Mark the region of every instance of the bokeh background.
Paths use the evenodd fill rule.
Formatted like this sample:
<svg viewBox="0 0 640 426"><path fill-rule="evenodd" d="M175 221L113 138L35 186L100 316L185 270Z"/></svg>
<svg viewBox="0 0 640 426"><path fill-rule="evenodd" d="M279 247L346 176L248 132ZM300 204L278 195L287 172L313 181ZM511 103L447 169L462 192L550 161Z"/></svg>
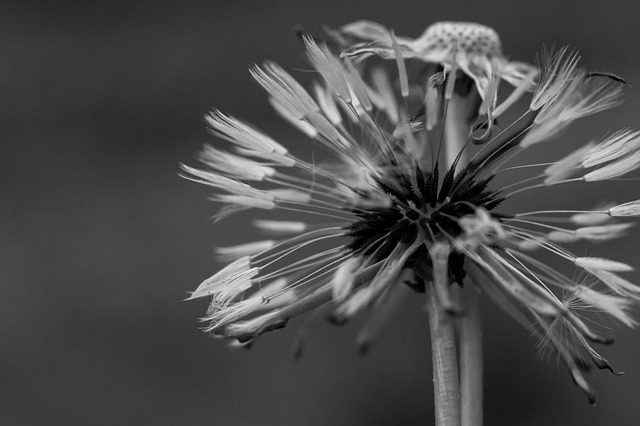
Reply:
<svg viewBox="0 0 640 426"><path fill-rule="evenodd" d="M401 35L418 36L428 24L441 20L471 20L492 26L501 34L505 51L512 59L530 61L543 46L569 45L581 51L586 66L623 75L630 83L625 106L580 122L559 144L546 145L544 150L563 152L612 129L640 124L640 42L637 31L638 3L632 0L607 2L450 1L276 1L101 2L89 1L35 2L3 2L0 12L0 278L0 425L122 425L129 424L206 425L431 425L433 413L427 325L420 298L412 298L392 320L368 356L358 356L353 343L358 324L337 329L319 320L310 328L305 357L295 361L290 350L301 321L294 321L289 328L263 337L250 351L233 350L197 330L207 302L181 302L190 290L216 270L212 247L238 241L246 231L234 218L213 227L208 219L217 208L206 200L207 189L177 177L179 161L195 164L194 156L204 142L213 142L204 129L203 115L213 106L247 119L290 146L308 149L305 141L272 114L262 91L250 79L247 68L270 57L288 69L307 69L300 41L292 33L297 23L312 32L364 18L382 22ZM486 375L486 425L636 425L640 420L640 335L635 331L616 329L617 343L602 352L625 376L596 371L589 378L600 399L592 408L561 366L537 359L534 339L490 303L484 300ZM556 202L589 208L603 198L622 201L639 197L638 182L564 188L554 195ZM623 242L595 247L592 253L638 264L638 231ZM535 196L522 198L523 208L533 208L543 201Z"/></svg>

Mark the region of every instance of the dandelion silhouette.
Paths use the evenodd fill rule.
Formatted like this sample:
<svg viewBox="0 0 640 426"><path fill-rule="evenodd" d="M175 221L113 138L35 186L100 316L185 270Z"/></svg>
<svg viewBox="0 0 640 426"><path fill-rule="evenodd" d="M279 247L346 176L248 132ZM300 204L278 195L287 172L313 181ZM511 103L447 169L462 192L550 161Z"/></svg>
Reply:
<svg viewBox="0 0 640 426"><path fill-rule="evenodd" d="M636 325L628 310L640 300L640 289L617 274L632 270L632 266L606 258L576 256L567 246L576 241L595 242L621 237L632 224L621 220L640 216L640 200L583 212L562 204L557 210L513 211L501 208L502 201L527 195L528 191L574 182L588 183L619 178L640 166L640 132L628 130L613 133L550 164L526 164L521 153L531 146L554 140L575 120L618 105L624 81L616 76L579 69L578 56L563 49L542 54L538 67L505 59L497 33L488 27L471 23L435 23L416 39L403 38L379 24L362 20L328 32L335 50L303 35L309 61L322 78L313 85L313 97L288 73L273 62L251 68L252 77L266 90L277 113L334 156L334 164L319 164L297 157L269 136L246 123L216 110L206 117L211 133L230 143L230 151L206 146L200 156L204 169L182 166L186 177L215 188L214 200L224 204L216 219L244 210L282 211L299 216L299 220L254 219L253 226L275 238L217 249L220 256L231 263L199 285L189 299L212 297L205 328L214 335L246 344L268 331L283 327L289 319L315 309L329 309L332 322L342 323L369 309L372 323L359 342L366 348L380 321L398 302L397 293L408 286L426 296L432 338L437 424L478 424L482 423L479 318L473 294L481 290L562 358L576 384L594 401L594 393L582 374L590 365L615 371L590 344L610 341L584 320L583 311L598 310L628 326ZM494 185L494 177L511 169L506 164L531 172L530 177L501 186ZM496 123L506 111L516 109L527 96L531 99L521 116L499 129ZM570 272L551 267L538 253L555 254ZM501 82L512 87L505 99L497 99ZM573 279L575 269L589 279ZM459 348L453 337L457 327Z"/></svg>

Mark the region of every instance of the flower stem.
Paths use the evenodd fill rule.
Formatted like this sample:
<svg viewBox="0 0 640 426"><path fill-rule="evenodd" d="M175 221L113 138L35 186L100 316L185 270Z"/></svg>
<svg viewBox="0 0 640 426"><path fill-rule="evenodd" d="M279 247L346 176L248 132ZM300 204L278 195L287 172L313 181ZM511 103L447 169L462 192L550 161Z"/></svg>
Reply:
<svg viewBox="0 0 640 426"><path fill-rule="evenodd" d="M464 293L466 314L458 320L459 354L461 399L461 414L462 426L482 426L483 420L483 368L482 345L482 336L477 293L474 288L468 288Z"/></svg>
<svg viewBox="0 0 640 426"><path fill-rule="evenodd" d="M457 360L453 318L443 310L436 298L435 293L431 285L426 285L427 308L429 320L432 352L435 410L436 426L460 426L460 390L458 378Z"/></svg>

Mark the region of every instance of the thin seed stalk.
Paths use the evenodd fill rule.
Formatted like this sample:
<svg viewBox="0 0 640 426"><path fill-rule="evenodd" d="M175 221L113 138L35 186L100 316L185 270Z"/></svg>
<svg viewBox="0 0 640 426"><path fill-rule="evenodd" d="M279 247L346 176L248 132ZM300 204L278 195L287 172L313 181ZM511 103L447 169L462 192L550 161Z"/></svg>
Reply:
<svg viewBox="0 0 640 426"><path fill-rule="evenodd" d="M478 296L474 288L468 288L465 292L465 315L458 319L457 323L459 342L459 355L461 402L461 418L462 426L482 426L483 420L483 369L482 336L478 302Z"/></svg>
<svg viewBox="0 0 640 426"><path fill-rule="evenodd" d="M461 426L482 426L483 420L483 374L482 335L477 293L473 285L463 290L454 284L463 306L464 314L455 322L458 341L458 353L461 399ZM447 148L447 164L451 164L454 160L455 156L460 155L459 160L461 166L468 162L468 152L459 152L465 150L468 136L471 130L470 121L471 114L477 110L480 100L476 91L472 90L465 95L454 93L449 106L449 118L446 123L445 141Z"/></svg>
<svg viewBox="0 0 640 426"><path fill-rule="evenodd" d="M454 322L451 316L445 312L436 299L435 292L430 284L426 288L427 308L429 320L432 353L434 396L436 426L460 426L461 417L460 408L460 392L457 363Z"/></svg>

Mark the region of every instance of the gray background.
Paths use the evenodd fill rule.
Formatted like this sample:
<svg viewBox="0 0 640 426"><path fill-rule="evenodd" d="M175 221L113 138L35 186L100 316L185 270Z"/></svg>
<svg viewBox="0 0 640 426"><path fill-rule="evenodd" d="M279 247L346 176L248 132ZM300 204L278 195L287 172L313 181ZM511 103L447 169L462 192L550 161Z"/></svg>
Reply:
<svg viewBox="0 0 640 426"><path fill-rule="evenodd" d="M398 35L417 36L429 24L439 20L472 20L492 26L501 34L505 52L513 59L530 61L543 46L569 44L582 52L586 66L623 75L636 87L640 85L637 1L536 2L532 1L325 1L61 2L3 2L0 12L0 195L0 271L3 289L0 304L0 423L8 425L53 424L326 425L431 424L433 413L427 328L420 298L414 298L394 317L368 357L359 357L352 346L357 327L334 328L319 320L311 330L304 359L293 361L290 348L300 320L285 330L265 336L251 351L235 351L197 331L207 303L181 301L202 279L215 272L212 247L242 239L234 218L215 228L207 221L217 208L206 200L207 190L177 177L178 161L192 163L201 144L210 140L201 117L213 106L249 120L285 143L296 145L296 134L270 113L264 94L249 78L247 67L270 57L288 69L306 68L301 43L292 34L295 23L319 34L324 23L335 27L365 17L393 27ZM563 367L536 359L535 339L485 300L486 384L486 425L635 425L640 417L640 336L631 330L616 329L617 343L601 351L626 375L619 377L598 370L589 376L599 398L597 408L590 407ZM613 129L639 125L640 94L630 87L625 106L580 122L565 138L566 146L548 145L545 149L562 151ZM602 198L622 201L639 197L636 182L559 189L553 200L587 208ZM629 240L592 249L594 253L637 264L638 231ZM522 208L535 208L540 200L525 196Z"/></svg>

